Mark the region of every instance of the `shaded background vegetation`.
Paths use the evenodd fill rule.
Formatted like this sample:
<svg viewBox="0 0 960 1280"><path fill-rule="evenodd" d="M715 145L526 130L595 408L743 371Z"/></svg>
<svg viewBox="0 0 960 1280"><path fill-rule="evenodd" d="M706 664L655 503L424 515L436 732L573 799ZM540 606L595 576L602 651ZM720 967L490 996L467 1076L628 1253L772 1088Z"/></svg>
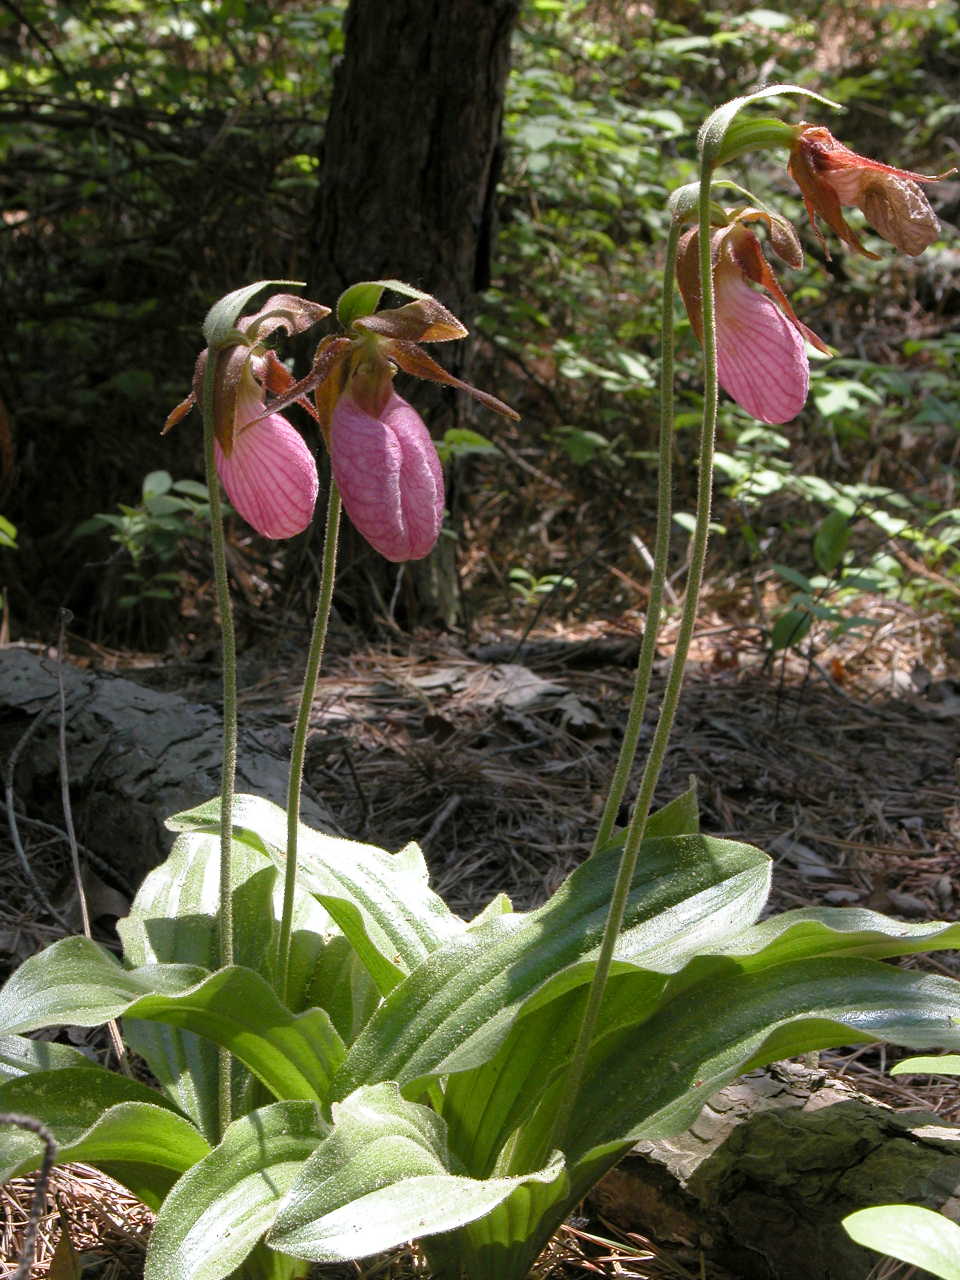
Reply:
<svg viewBox="0 0 960 1280"><path fill-rule="evenodd" d="M0 512L17 527L17 547L0 549L12 637L48 635L59 604L70 605L76 634L107 644L182 651L197 643L208 608L201 491L153 477L143 506L143 477L164 470L177 481L200 479L200 431L192 418L162 441L158 430L169 408L186 393L204 311L218 294L261 276L317 280L324 192L317 182L335 65L343 57L345 4L97 0L61 4L26 1L0 5L0 258L7 330L0 350L4 475ZM693 176L696 126L716 103L765 81L800 82L849 106L829 124L853 149L930 173L957 159L960 28L953 4L793 3L788 6L526 0L514 32L490 287L466 303L476 335L473 378L523 410L518 429L474 413L466 420L484 439L457 437L451 451L451 504L466 618L517 603L611 612L634 604L646 571L632 534L651 539L658 279L668 190ZM960 187L948 181L931 190L944 223L944 240L920 260L832 258L807 234L808 268L786 283L798 310L841 354L816 368L808 410L785 429L760 428L727 401L721 418L722 522L731 536L714 547L714 583L777 562L782 643L813 622L845 626L859 591L909 595L953 612L958 600L956 479L960 391L957 382ZM233 533L237 572L246 577L246 598L301 621L316 550L312 535L282 548L260 543L238 521ZM779 155L753 159L731 173L802 224L802 208ZM696 351L689 337L682 343L679 460L685 461L698 406ZM384 190L382 218L404 221ZM679 469L681 513L692 481ZM431 122L405 118L411 138ZM386 98L369 111L402 111Z"/></svg>

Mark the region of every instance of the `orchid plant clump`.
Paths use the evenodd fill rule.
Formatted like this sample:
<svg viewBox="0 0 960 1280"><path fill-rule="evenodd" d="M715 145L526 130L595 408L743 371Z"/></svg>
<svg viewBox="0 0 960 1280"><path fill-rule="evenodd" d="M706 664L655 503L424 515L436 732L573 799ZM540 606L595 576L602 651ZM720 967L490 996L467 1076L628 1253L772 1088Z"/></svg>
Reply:
<svg viewBox="0 0 960 1280"><path fill-rule="evenodd" d="M308 375L296 382L265 343L275 332L302 333L328 312L285 292L240 316L266 281L226 296L209 313L192 395L170 417L202 404L224 654L225 753L221 796L168 822L177 837L167 860L147 877L119 930L123 960L85 937L65 938L24 963L0 993L0 1109L38 1118L59 1145L59 1158L93 1161L159 1211L147 1255L146 1280L276 1280L306 1276L311 1264L359 1259L417 1238L434 1278L520 1280L571 1208L637 1139L669 1136L691 1123L710 1092L749 1068L810 1050L883 1038L918 1049L960 1047L960 982L881 963L892 956L960 945L960 924L906 924L863 909L808 908L763 920L772 864L757 848L700 834L695 792L649 812L678 701L707 548L718 381L754 415L777 423L800 411L807 391L806 343L824 346L796 317L768 263L756 229L789 267L802 261L797 233L747 192L741 209L714 202L717 166L753 148L785 145L810 210L856 249L839 207L858 203L880 233L911 253L936 234L917 176L853 155L821 128L740 114L762 99L807 91L775 85L717 109L700 131L700 184L674 193L664 281L662 416L658 524L647 626L622 750L591 856L540 909L521 914L501 895L470 922L456 917L430 889L425 861L415 844L395 853L313 831L299 823L299 795L307 728L332 595L341 505L373 547L394 561L426 555L438 537L443 507L442 470L422 419L392 388L396 369L462 388L502 414L513 410L450 376L419 344L460 338L466 331L437 301L397 281L364 282L347 290L336 305L340 331L321 340ZM331 459L323 570L292 755L287 809L234 791L235 667L216 474L239 512L266 536L291 536L308 524L319 485L312 455L283 412L295 402L312 414ZM697 522L675 657L628 827L615 830L638 742L653 661L669 538L675 275L705 356ZM119 1017L154 1084L97 1065L72 1048L27 1038L37 1027L95 1024ZM33 1131L9 1128L0 1142L3 1177L38 1168L44 1146ZM378 310L386 288L410 301Z"/></svg>

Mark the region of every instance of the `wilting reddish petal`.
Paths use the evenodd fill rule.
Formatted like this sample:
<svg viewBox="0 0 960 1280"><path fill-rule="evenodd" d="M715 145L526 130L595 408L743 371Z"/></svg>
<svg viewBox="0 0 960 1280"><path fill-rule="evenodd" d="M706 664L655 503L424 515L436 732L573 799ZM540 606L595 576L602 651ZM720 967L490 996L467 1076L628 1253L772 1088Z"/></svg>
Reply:
<svg viewBox="0 0 960 1280"><path fill-rule="evenodd" d="M242 517L263 536L273 539L289 538L301 532L310 524L318 491L318 479L315 461L303 438L281 414L272 414L250 425L241 424L263 412L263 402L247 399L239 405L231 455L227 458L217 441L215 445L216 466L230 501Z"/></svg>
<svg viewBox="0 0 960 1280"><path fill-rule="evenodd" d="M333 413L330 435L330 455L333 474L341 493L344 508L358 531L386 559L397 562L422 558L431 551L439 536L444 506L442 471L436 449L417 411L393 391L378 419L359 407L348 392L341 397Z"/></svg>
<svg viewBox="0 0 960 1280"><path fill-rule="evenodd" d="M720 263L715 272L718 367L718 378L725 390L749 413L763 422L778 424L790 421L803 409L808 390L809 367L803 338L791 322L771 299L749 287L737 267L729 263Z"/></svg>

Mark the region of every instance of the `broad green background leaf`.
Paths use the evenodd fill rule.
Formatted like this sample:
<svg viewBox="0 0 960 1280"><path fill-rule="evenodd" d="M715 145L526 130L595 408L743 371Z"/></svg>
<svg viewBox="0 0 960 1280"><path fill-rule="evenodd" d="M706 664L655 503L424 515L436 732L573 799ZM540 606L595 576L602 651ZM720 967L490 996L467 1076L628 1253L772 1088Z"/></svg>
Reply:
<svg viewBox="0 0 960 1280"><path fill-rule="evenodd" d="M238 1268L273 1221L279 1201L328 1127L310 1102L285 1101L264 1107L231 1123L220 1144L178 1181L159 1212L148 1251L144 1280L222 1280Z"/></svg>
<svg viewBox="0 0 960 1280"><path fill-rule="evenodd" d="M285 1198L267 1240L270 1245L298 1257L331 1262L367 1256L424 1234L446 1231L487 1214L521 1182L556 1178L557 1165L521 1178L474 1180L450 1173L442 1122L430 1109L405 1101L394 1084L384 1084L359 1090L333 1109L334 1127L314 1151Z"/></svg>
<svg viewBox="0 0 960 1280"><path fill-rule="evenodd" d="M915 1074L937 1074L960 1075L960 1054L947 1054L938 1056L914 1057L902 1060L890 1068L890 1075Z"/></svg>
<svg viewBox="0 0 960 1280"><path fill-rule="evenodd" d="M120 1016L133 1000L155 991L175 991L196 983L203 974L197 967L188 965L150 966L130 973L103 947L83 937L70 937L59 941L23 962L0 991L0 1029L7 1032L23 1032L56 1025L94 1026Z"/></svg>
<svg viewBox="0 0 960 1280"><path fill-rule="evenodd" d="M209 1145L190 1122L177 1112L155 1091L138 1082L100 1068L88 1067L54 1070L21 1076L0 1086L0 1109L33 1115L49 1128L59 1144L58 1162L78 1160L97 1165L121 1181L148 1203L157 1204L177 1176L209 1152ZM44 1146L31 1132L4 1128L0 1132L0 1181L39 1168Z"/></svg>
<svg viewBox="0 0 960 1280"><path fill-rule="evenodd" d="M842 1225L856 1243L924 1269L942 1280L960 1280L960 1226L942 1214L924 1207L904 1204L871 1207L854 1212L843 1219Z"/></svg>

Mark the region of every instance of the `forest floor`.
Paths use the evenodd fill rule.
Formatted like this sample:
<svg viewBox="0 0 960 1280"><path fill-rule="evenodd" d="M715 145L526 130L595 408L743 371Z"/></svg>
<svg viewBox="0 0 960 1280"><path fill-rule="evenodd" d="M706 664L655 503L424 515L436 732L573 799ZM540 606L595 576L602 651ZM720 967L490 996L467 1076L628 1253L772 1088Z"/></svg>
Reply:
<svg viewBox="0 0 960 1280"><path fill-rule="evenodd" d="M907 919L956 918L960 865L960 812L955 774L960 706L960 666L946 625L894 601L872 600L857 607L878 622L866 634L818 644L816 654L770 653L744 605L709 593L700 615L679 716L657 797L661 804L697 780L704 832L757 844L775 858L772 909L823 903L869 907ZM601 624L539 623L529 634L494 624L475 631L470 645L450 634L424 633L357 650L335 633L315 704L306 775L344 833L394 850L414 838L425 848L435 887L456 911L471 916L500 891L524 909L540 903L587 854L627 713L641 619L628 614ZM100 1280L139 1276L150 1213L94 1170L73 1166L57 1174L31 1277L46 1276L60 1229L56 1201L69 1217L74 1246ZM663 1246L593 1215L563 1228L540 1265L540 1276L698 1277L696 1251ZM955 1088L934 1081L918 1089L886 1076L889 1056L869 1046L824 1056L829 1068L880 1100L960 1119ZM248 661L240 714L292 721L298 696L296 652L263 651ZM89 650L84 660L201 701L218 698L210 666ZM33 1183L24 1178L0 1190L0 1280L12 1277ZM0 910L0 929L31 932L38 927L1 845L9 896ZM333 1269L323 1274L424 1276L415 1256L407 1255L372 1271ZM654 705L670 658L675 624L668 621L658 647ZM933 957L921 963L945 971L952 960ZM648 714L640 754L653 728Z"/></svg>

